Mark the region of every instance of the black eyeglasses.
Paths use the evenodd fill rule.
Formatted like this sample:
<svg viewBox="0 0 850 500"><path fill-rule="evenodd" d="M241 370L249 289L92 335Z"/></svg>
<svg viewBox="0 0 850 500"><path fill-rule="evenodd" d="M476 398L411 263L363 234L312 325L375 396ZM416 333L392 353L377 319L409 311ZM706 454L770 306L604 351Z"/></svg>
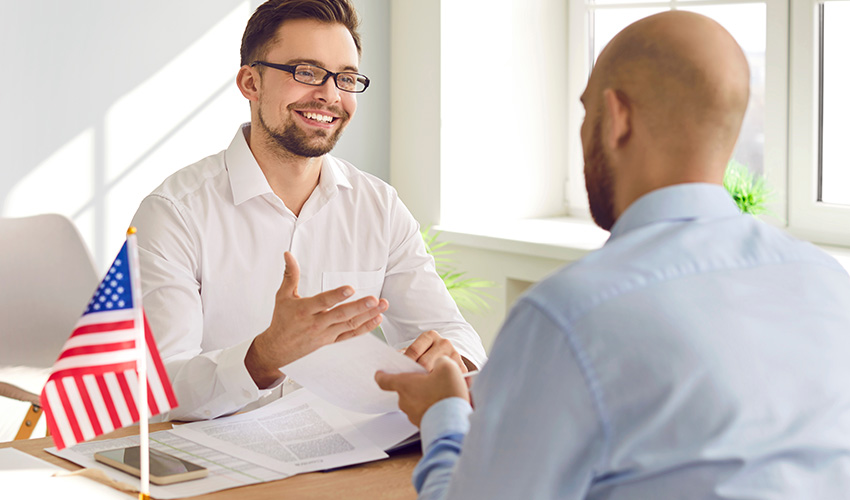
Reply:
<svg viewBox="0 0 850 500"><path fill-rule="evenodd" d="M291 73L296 81L305 84L313 86L319 86L324 85L328 78L333 77L336 87L343 91L353 93L363 93L368 87L370 82L369 78L362 74L351 72L343 72L335 73L321 67L308 64L287 65L271 63L263 61L255 61L249 66L261 65Z"/></svg>

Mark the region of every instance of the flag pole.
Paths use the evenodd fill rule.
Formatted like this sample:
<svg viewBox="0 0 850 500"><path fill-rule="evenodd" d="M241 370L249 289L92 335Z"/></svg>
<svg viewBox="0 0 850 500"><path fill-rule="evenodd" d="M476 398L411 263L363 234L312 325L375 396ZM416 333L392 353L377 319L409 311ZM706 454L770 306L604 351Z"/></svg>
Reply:
<svg viewBox="0 0 850 500"><path fill-rule="evenodd" d="M138 407L140 419L139 423L140 429L139 434L140 446L139 450L140 466L140 485L139 500L150 500L149 463L149 416L147 392L147 350L142 303L141 302L141 284L138 251L136 239L136 228L131 226L127 232L127 246L132 285L131 289L135 317L137 360L138 386Z"/></svg>

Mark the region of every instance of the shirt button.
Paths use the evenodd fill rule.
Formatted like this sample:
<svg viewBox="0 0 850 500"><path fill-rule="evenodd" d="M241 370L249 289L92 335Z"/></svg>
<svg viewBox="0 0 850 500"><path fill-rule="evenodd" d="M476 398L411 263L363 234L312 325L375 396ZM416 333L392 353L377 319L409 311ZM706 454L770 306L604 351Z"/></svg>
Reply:
<svg viewBox="0 0 850 500"><path fill-rule="evenodd" d="M246 389L247 390L243 390L243 396L246 398L250 398L251 396L251 395L250 391Z"/></svg>
<svg viewBox="0 0 850 500"><path fill-rule="evenodd" d="M205 410L204 413L205 416L209 416L211 415L211 411L209 410Z"/></svg>

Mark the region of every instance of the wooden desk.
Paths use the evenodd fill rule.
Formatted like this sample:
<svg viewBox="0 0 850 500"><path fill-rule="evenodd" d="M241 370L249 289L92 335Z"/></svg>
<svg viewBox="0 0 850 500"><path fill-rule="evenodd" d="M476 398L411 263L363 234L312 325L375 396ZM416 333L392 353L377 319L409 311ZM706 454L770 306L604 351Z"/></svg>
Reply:
<svg viewBox="0 0 850 500"><path fill-rule="evenodd" d="M197 500L220 500L311 499L404 499L416 499L416 494L411 483L412 471L421 456L418 447L412 446L391 454L389 459L352 466L326 473L321 472L302 474L281 480L245 486L192 497ZM43 451L53 445L51 438L35 439L0 443L0 448L13 447L41 459L69 470L76 470L82 467ZM138 434L138 428L132 425L96 439L115 438ZM151 432L172 428L171 423L160 423L150 425Z"/></svg>

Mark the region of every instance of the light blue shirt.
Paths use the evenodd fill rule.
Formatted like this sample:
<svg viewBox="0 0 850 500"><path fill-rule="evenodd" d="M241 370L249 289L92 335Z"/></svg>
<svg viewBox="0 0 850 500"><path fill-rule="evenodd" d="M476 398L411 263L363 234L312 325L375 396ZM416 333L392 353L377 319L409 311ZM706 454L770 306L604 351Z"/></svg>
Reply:
<svg viewBox="0 0 850 500"><path fill-rule="evenodd" d="M821 250L740 212L722 187L704 184L684 184L654 191L637 200L620 216L603 248L562 269L529 291L512 310L472 391L475 412L461 398L445 399L428 410L422 421L423 458L413 474L421 498L492 499L748 499L850 499L850 279L844 269Z"/></svg>

